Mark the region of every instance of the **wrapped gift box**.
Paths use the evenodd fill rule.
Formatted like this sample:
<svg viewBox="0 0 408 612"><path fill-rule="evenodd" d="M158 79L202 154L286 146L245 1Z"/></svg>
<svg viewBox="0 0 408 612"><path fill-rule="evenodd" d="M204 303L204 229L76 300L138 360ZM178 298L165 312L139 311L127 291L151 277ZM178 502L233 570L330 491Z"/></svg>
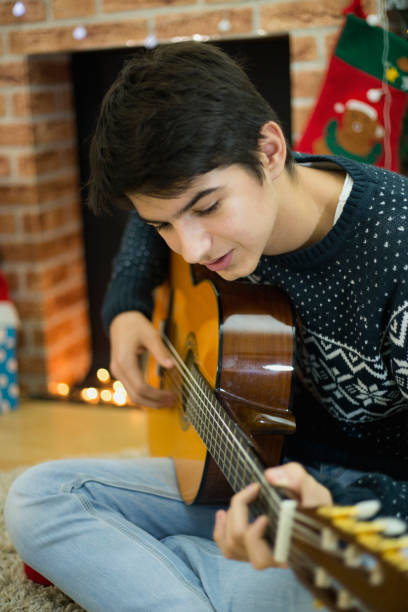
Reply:
<svg viewBox="0 0 408 612"><path fill-rule="evenodd" d="M19 398L18 373L16 352L18 320L17 312L13 304L9 299L7 286L5 280L0 273L0 414L15 410L18 406Z"/></svg>

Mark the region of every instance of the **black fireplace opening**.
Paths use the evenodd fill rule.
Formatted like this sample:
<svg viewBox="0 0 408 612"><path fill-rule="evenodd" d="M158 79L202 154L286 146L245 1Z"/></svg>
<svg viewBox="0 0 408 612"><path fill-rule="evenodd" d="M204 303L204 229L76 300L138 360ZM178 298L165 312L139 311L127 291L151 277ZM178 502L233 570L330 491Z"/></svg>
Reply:
<svg viewBox="0 0 408 612"><path fill-rule="evenodd" d="M131 57L148 52L146 47L138 47L76 52L72 53L72 67L81 189L84 246L89 306L92 358L90 369L84 380L78 382L76 396L79 397L78 389L89 386L98 386L97 371L102 368L108 370L110 354L108 337L102 323L101 312L105 292L111 275L112 261L119 248L121 238L127 219L128 213L118 210L113 216L97 217L86 207L87 191L86 186L89 176L89 148L102 98L118 74L125 62ZM276 111L286 133L291 135L291 109L289 36L285 34L213 41L206 43L216 45L241 62L249 77L259 91Z"/></svg>

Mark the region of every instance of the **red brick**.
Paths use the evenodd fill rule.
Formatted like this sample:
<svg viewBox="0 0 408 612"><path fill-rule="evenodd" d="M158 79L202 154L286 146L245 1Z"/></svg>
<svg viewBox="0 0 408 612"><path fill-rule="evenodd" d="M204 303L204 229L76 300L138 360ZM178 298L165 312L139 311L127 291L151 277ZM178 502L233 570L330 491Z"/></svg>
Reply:
<svg viewBox="0 0 408 612"><path fill-rule="evenodd" d="M299 136L302 134L306 126L307 122L314 107L313 105L303 107L292 107L292 130L293 134L297 134Z"/></svg>
<svg viewBox="0 0 408 612"><path fill-rule="evenodd" d="M36 248L33 244L22 241L21 238L16 238L16 241L11 242L7 241L8 242L3 241L1 245L1 254L5 261L9 262L26 262L35 261L36 257Z"/></svg>
<svg viewBox="0 0 408 612"><path fill-rule="evenodd" d="M75 126L73 120L53 120L51 121L43 121L33 124L34 134L34 139L36 144L42 144L57 143L61 141L72 140L76 137Z"/></svg>
<svg viewBox="0 0 408 612"><path fill-rule="evenodd" d="M28 74L27 65L25 61L18 62L2 63L0 71L0 87L17 86L27 83Z"/></svg>
<svg viewBox="0 0 408 612"><path fill-rule="evenodd" d="M321 86L324 75L323 70L309 70L301 69L299 70L292 70L291 79L291 94L293 99L300 98L311 97L315 98L317 95Z"/></svg>
<svg viewBox="0 0 408 612"><path fill-rule="evenodd" d="M75 287L71 288L51 297L46 297L44 304L44 313L46 318L51 317L56 314L60 313L64 310L87 300L87 290L84 283L80 283Z"/></svg>
<svg viewBox="0 0 408 612"><path fill-rule="evenodd" d="M0 235L3 234L13 233L16 230L15 215L9 214L1 214L0 212Z"/></svg>
<svg viewBox="0 0 408 612"><path fill-rule="evenodd" d="M22 116L37 115L53 113L57 112L56 98L54 92L19 92L12 95L12 102L13 114L16 116Z"/></svg>
<svg viewBox="0 0 408 612"><path fill-rule="evenodd" d="M79 189L78 179L76 175L75 176L61 177L45 182L38 183L38 197L41 202L48 202L58 200L59 198L72 195L77 196Z"/></svg>
<svg viewBox="0 0 408 612"><path fill-rule="evenodd" d="M62 227L69 224L74 220L79 219L78 210L78 206L75 204L67 205L65 204L58 207L45 211L41 211L37 214L25 214L23 217L23 230L28 233L40 233L45 232Z"/></svg>
<svg viewBox="0 0 408 612"><path fill-rule="evenodd" d="M335 48L337 44L339 38L339 34L340 33L336 32L335 33L331 33L326 35L325 40L325 50L327 61L327 65Z"/></svg>
<svg viewBox="0 0 408 612"><path fill-rule="evenodd" d="M306 61L316 60L318 55L317 50L316 38L313 36L290 36L290 45L291 61L293 62Z"/></svg>
<svg viewBox="0 0 408 612"><path fill-rule="evenodd" d="M87 36L81 40L76 40L73 36L74 26L65 26L19 30L9 31L9 37L10 52L18 54L33 54L107 47L123 47L130 41L134 44L144 41L147 35L147 22L144 18L117 22L86 24Z"/></svg>
<svg viewBox="0 0 408 612"><path fill-rule="evenodd" d="M11 170L10 161L8 157L4 155L0 155L0 177L3 177L10 176Z"/></svg>
<svg viewBox="0 0 408 612"><path fill-rule="evenodd" d="M37 0L24 0L25 13L21 16L18 17L13 14L13 8L16 3L13 1L9 1L0 3L0 24L4 25L44 21L46 18L46 11L44 2Z"/></svg>
<svg viewBox="0 0 408 612"><path fill-rule="evenodd" d="M55 19L62 19L80 17L89 16L95 14L95 0L52 0L52 14Z"/></svg>
<svg viewBox="0 0 408 612"><path fill-rule="evenodd" d="M15 204L35 204L39 202L38 191L35 185L0 185L0 208L2 204L6 205Z"/></svg>
<svg viewBox="0 0 408 612"><path fill-rule="evenodd" d="M326 26L333 25L339 26L343 23L344 17L341 10L350 4L349 0L326 0L323 2L320 0L298 0L293 2L283 2L267 4L261 6L261 27L268 31L288 31L310 27Z"/></svg>
<svg viewBox="0 0 408 612"><path fill-rule="evenodd" d="M169 39L178 36L193 36L194 34L211 35L220 35L219 25L222 20L229 20L231 26L227 33L229 35L239 33L248 33L252 31L252 8L225 9L216 11L208 11L173 13L166 15L161 15L156 17L156 30L157 36L161 39Z"/></svg>
<svg viewBox="0 0 408 612"><path fill-rule="evenodd" d="M52 266L38 266L35 270L29 271L26 276L26 283L28 291L40 291L45 292L71 279L76 278L83 280L84 276L84 260L79 258L72 261Z"/></svg>
<svg viewBox="0 0 408 612"><path fill-rule="evenodd" d="M20 155L18 159L18 171L21 176L33 176L56 171L62 169L66 170L66 169L71 167L74 171L77 167L77 153L75 149L70 148L65 150L54 150L44 151L34 154Z"/></svg>
<svg viewBox="0 0 408 612"><path fill-rule="evenodd" d="M0 146L33 145L33 128L31 124L27 123L16 123L12 124L0 124Z"/></svg>
<svg viewBox="0 0 408 612"><path fill-rule="evenodd" d="M71 252L75 253L81 250L83 245L82 234L81 228L79 226L77 231L70 230L70 232L63 236L59 236L45 241L37 246L37 256L39 260L50 260L55 257L66 254L67 252Z"/></svg>
<svg viewBox="0 0 408 612"><path fill-rule="evenodd" d="M173 6L193 4L195 0L103 0L102 10L109 13L113 12L128 11L136 11L142 9L146 9L162 7L167 8Z"/></svg>
<svg viewBox="0 0 408 612"><path fill-rule="evenodd" d="M43 317L44 313L44 306L42 296L37 298L26 299L16 299L16 306L21 320L25 321L29 319L39 319Z"/></svg>

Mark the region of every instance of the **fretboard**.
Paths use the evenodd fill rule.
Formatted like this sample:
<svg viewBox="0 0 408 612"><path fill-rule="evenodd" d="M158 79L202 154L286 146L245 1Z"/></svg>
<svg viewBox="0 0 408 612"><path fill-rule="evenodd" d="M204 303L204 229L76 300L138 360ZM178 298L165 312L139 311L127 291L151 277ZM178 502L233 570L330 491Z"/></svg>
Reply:
<svg viewBox="0 0 408 612"><path fill-rule="evenodd" d="M189 369L189 377L188 390L183 392L184 402L184 409L191 423L197 432L234 491L238 491L253 482L258 482L260 486L260 492L256 500L250 506L252 519L264 513L269 517L268 536L271 542L275 544L275 549L281 546L281 540L284 541L283 549L288 550L290 536L282 522L282 517L289 506L294 512L294 503L278 493L266 480L263 473L265 468L255 452L248 437L228 413L219 401L208 383L193 364ZM283 557L279 551L276 556Z"/></svg>

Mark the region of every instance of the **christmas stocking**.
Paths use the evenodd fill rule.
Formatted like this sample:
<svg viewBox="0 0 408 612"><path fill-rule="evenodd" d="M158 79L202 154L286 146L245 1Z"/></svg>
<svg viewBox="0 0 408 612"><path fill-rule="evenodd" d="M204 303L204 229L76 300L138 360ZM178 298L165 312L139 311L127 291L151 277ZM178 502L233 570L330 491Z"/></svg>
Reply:
<svg viewBox="0 0 408 612"><path fill-rule="evenodd" d="M399 171L399 144L408 88L408 42L392 33L385 31L381 28L369 25L366 21L349 14L335 50L319 97L304 134L295 147L300 152L319 154L334 154Z"/></svg>

